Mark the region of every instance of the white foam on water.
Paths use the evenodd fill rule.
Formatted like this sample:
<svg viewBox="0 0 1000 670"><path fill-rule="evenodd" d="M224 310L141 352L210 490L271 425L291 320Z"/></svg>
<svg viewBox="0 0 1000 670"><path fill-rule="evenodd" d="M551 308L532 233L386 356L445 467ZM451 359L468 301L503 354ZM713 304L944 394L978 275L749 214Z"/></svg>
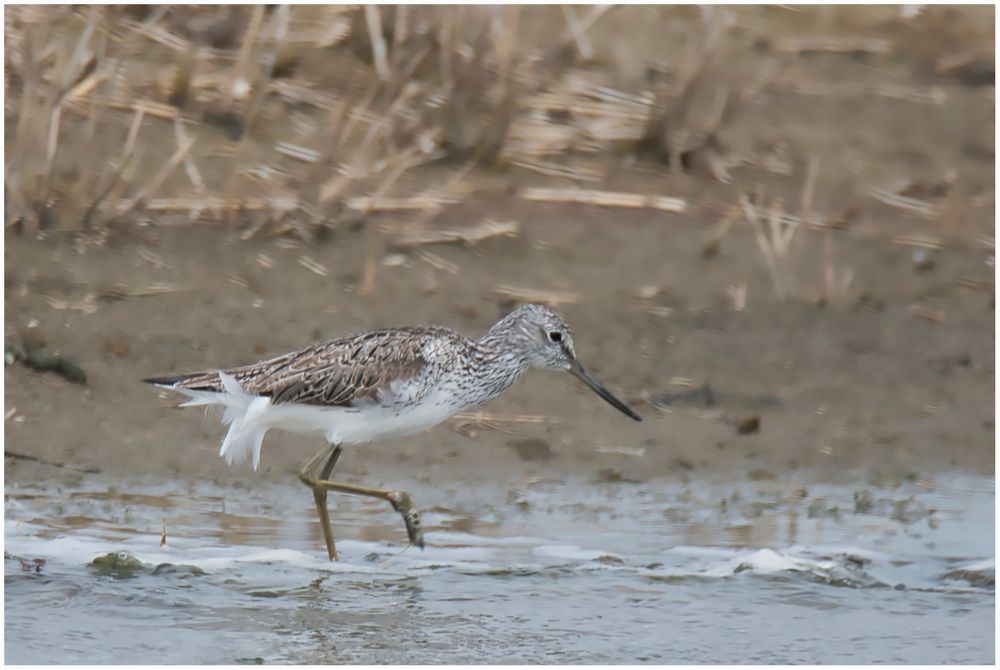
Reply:
<svg viewBox="0 0 1000 670"><path fill-rule="evenodd" d="M744 550L684 546L663 552L666 557L682 559L670 565L648 569L651 576L677 578L689 577L712 578L726 578L738 575L771 575L783 573L795 573L808 575L821 580L831 582L848 580L859 585L876 585L882 582L856 566L849 566L831 558L825 558L832 552L817 552L815 548L795 547L778 550L767 548ZM855 551L855 547L839 547L838 553L853 555L872 552ZM818 554L824 558L814 558L808 554Z"/></svg>
<svg viewBox="0 0 1000 670"><path fill-rule="evenodd" d="M94 559L112 552L126 551L142 563L153 566L165 563L192 565L207 571L224 571L233 569L242 564L280 564L312 570L321 570L329 572L383 573L387 571L377 563L367 564L349 561L331 562L319 552L304 552L292 549L251 546L221 547L200 545L197 538L177 538L164 547L150 547L148 541L131 538L117 542L81 534L66 534L51 538L40 535L41 527L9 521L5 523L6 545L4 550L16 555L45 558L50 561L71 565L90 564ZM371 543L345 541L338 544L346 556L361 557L376 549L385 550L384 546Z"/></svg>
<svg viewBox="0 0 1000 670"><path fill-rule="evenodd" d="M888 562L892 557L888 554L854 545L835 544L810 545L812 546L792 545L787 551L795 553L803 553L813 555L839 555L850 556L877 563Z"/></svg>
<svg viewBox="0 0 1000 670"><path fill-rule="evenodd" d="M995 563L995 558L990 558L962 565L956 566L956 569L977 572L982 572L995 571L996 568Z"/></svg>
<svg viewBox="0 0 1000 670"><path fill-rule="evenodd" d="M552 541L543 538L527 536L485 536L455 531L434 531L425 533L425 539L429 545L443 546L452 545L477 546L533 546Z"/></svg>
<svg viewBox="0 0 1000 670"><path fill-rule="evenodd" d="M683 557L706 558L729 558L739 553L739 550L730 548L708 547L684 545L678 545L665 550L663 554L670 555L675 555Z"/></svg>
<svg viewBox="0 0 1000 670"><path fill-rule="evenodd" d="M771 574L786 571L801 571L810 570L818 565L801 559L793 558L784 554L780 554L774 550L765 548L757 551L744 558L731 560L728 564L732 569L733 574L737 571L750 571L760 574Z"/></svg>
<svg viewBox="0 0 1000 670"><path fill-rule="evenodd" d="M635 572L661 577L726 578L741 574L770 575L786 572L805 574L825 581L850 580L862 584L890 583L886 577L876 578L843 556L857 557L872 564L889 565L889 556L853 545L795 546L784 549L764 548L748 550L680 545L661 552L667 565L645 568L646 559L532 537L488 538L471 534L445 531L428 534L429 545L423 550L370 541L342 540L338 544L342 560L331 563L321 550L309 551L278 547L250 546L219 546L202 537L177 537L161 548L150 535L138 535L115 541L76 532L50 537L51 531L32 524L6 521L7 550L15 554L80 566L112 551L127 551L140 561L151 566L166 563L192 565L211 573L227 572L248 565L278 565L310 571L393 576L418 575L440 570L450 570L476 574L500 571L530 572L555 567L586 571L602 570ZM980 571L995 568L993 559L969 563L964 569Z"/></svg>
<svg viewBox="0 0 1000 670"><path fill-rule="evenodd" d="M611 552L585 549L575 545L540 545L532 548L532 554L538 557L569 560L572 561L592 561L604 557L609 556L613 558L621 558Z"/></svg>

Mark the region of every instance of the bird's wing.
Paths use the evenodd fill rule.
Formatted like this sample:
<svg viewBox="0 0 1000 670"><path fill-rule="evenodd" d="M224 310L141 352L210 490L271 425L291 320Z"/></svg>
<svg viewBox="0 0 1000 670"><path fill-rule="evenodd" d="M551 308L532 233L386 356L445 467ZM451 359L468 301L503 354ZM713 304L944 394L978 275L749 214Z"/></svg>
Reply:
<svg viewBox="0 0 1000 670"><path fill-rule="evenodd" d="M234 378L246 393L270 397L273 405L291 403L330 406L352 406L369 401L384 400L393 396L398 383L416 378L425 367L424 348L430 339L445 334L444 329L428 328L411 328L370 332L318 344L265 361L223 371ZM146 379L152 383L193 390L224 391L218 370L173 377Z"/></svg>

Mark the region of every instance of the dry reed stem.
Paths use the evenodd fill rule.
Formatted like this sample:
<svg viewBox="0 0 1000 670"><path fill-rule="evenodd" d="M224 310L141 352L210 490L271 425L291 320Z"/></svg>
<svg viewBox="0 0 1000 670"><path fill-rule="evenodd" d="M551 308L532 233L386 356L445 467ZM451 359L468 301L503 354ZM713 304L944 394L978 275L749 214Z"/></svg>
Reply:
<svg viewBox="0 0 1000 670"><path fill-rule="evenodd" d="M397 211L420 210L437 210L446 205L459 202L459 198L435 196L419 196L395 198L384 198L376 199L371 196L355 196L344 201L348 208L358 211Z"/></svg>
<svg viewBox="0 0 1000 670"><path fill-rule="evenodd" d="M885 54L890 52L891 44L888 39L874 38L828 37L824 38L809 37L811 38L791 38L780 40L776 46L778 52L791 53L799 55L805 53L856 53Z"/></svg>
<svg viewBox="0 0 1000 670"><path fill-rule="evenodd" d="M766 221L762 219L757 208L751 203L745 194L741 194L739 200L748 221L753 225L756 241L763 256L772 282L772 286L779 299L783 300L790 296L791 288L791 280L788 266L788 253L791 242L798 227L797 222L789 225L783 223L780 202L773 203L768 213Z"/></svg>
<svg viewBox="0 0 1000 670"><path fill-rule="evenodd" d="M365 296L371 295L374 290L377 271L377 265L373 254L369 251L366 255L363 275L361 284L357 291L360 295Z"/></svg>
<svg viewBox="0 0 1000 670"><path fill-rule="evenodd" d="M955 285L977 291L981 291L990 294L994 293L995 287L994 282L985 281L965 276L956 276L950 281Z"/></svg>
<svg viewBox="0 0 1000 670"><path fill-rule="evenodd" d="M433 244L459 244L472 245L496 237L514 238L520 233L520 223L516 221L504 221L486 220L470 228L451 230L429 230L412 232L403 237L392 242L393 247L402 249Z"/></svg>
<svg viewBox="0 0 1000 670"><path fill-rule="evenodd" d="M668 317L672 315L674 311L673 308L657 305L641 305L638 309L642 312L653 316L662 317Z"/></svg>
<svg viewBox="0 0 1000 670"><path fill-rule="evenodd" d="M869 191L869 195L883 203L906 212L916 214L928 218L933 218L937 216L939 212L937 207L926 201L915 198L900 195L885 189L876 188Z"/></svg>
<svg viewBox="0 0 1000 670"><path fill-rule="evenodd" d="M133 198L122 205L119 211L115 213L115 218L123 217L148 198L152 193L156 191L165 180L181 162L193 146L195 138L189 138L181 144L165 165L161 168Z"/></svg>
<svg viewBox="0 0 1000 670"><path fill-rule="evenodd" d="M106 73L102 72L95 72L80 81L67 92L63 99L63 104L71 103L76 100L90 95L97 86L102 83L108 78Z"/></svg>
<svg viewBox="0 0 1000 670"><path fill-rule="evenodd" d="M899 245L935 250L942 250L944 245L940 239L928 236L910 235L906 236L895 236L890 239L891 243Z"/></svg>
<svg viewBox="0 0 1000 670"><path fill-rule="evenodd" d="M112 109L125 110L134 112L142 109L145 114L163 119L172 121L181 116L180 110L176 107L167 104L145 99L139 99L127 101L119 100L111 100L97 101L92 99L77 99L68 102L66 109L80 113L87 114L90 107L106 107Z"/></svg>
<svg viewBox="0 0 1000 670"><path fill-rule="evenodd" d="M349 18L341 17L335 20L330 22L328 27L317 35L316 37L311 39L314 46L321 49L326 49L342 42L350 36L352 29L352 24Z"/></svg>
<svg viewBox="0 0 1000 670"><path fill-rule="evenodd" d="M189 197L149 199L144 206L144 211L165 213L190 212L195 210L212 212L221 217L226 213L251 212L270 212L278 214L288 213L296 210L299 206L298 199L290 196L284 197L251 197L242 199L231 197L218 196L214 197L192 198Z"/></svg>
<svg viewBox="0 0 1000 670"><path fill-rule="evenodd" d="M571 168L558 164L529 161L521 159L511 159L510 164L514 166L520 167L549 176L561 177L581 181L597 182L603 179L602 175L594 171L588 170L584 168Z"/></svg>
<svg viewBox="0 0 1000 670"><path fill-rule="evenodd" d="M250 22L245 33L235 62L230 72L229 84L224 92L224 100L223 109L228 109L239 91L243 81L248 81L248 61L263 20L265 7L257 4L253 8Z"/></svg>
<svg viewBox="0 0 1000 670"><path fill-rule="evenodd" d="M365 4L364 10L367 29L373 54L373 59L379 79L385 81L390 78L386 43L383 35L381 19L378 9L375 5Z"/></svg>
<svg viewBox="0 0 1000 670"><path fill-rule="evenodd" d="M527 303L540 303L555 307L562 305L579 303L580 298L579 294L573 292L536 289L505 284L496 284L493 291L511 300Z"/></svg>
<svg viewBox="0 0 1000 670"><path fill-rule="evenodd" d="M478 411L455 414L450 420L455 421L462 421L478 423L517 423L540 424L548 423L557 424L562 423L562 419L541 415L504 415Z"/></svg>
<svg viewBox="0 0 1000 670"><path fill-rule="evenodd" d="M121 20L119 25L131 31L138 37L143 37L175 51L189 53L193 51L194 47L189 40L183 38L155 25L168 7L164 6L150 18L141 23L129 20Z"/></svg>
<svg viewBox="0 0 1000 670"><path fill-rule="evenodd" d="M739 208L731 208L723 218L705 234L702 242L701 255L704 258L709 258L715 256L721 248L722 241L731 229L733 224L737 220L739 213Z"/></svg>
<svg viewBox="0 0 1000 670"><path fill-rule="evenodd" d="M417 256L422 260L426 262L433 267L443 271L454 276L458 275L460 269L457 264L450 262L439 256L425 249L422 249L417 252Z"/></svg>
<svg viewBox="0 0 1000 670"><path fill-rule="evenodd" d="M307 255L301 255L298 260L298 264L302 266L318 276L323 277L329 277L329 270L322 264L316 261L311 257Z"/></svg>
<svg viewBox="0 0 1000 670"><path fill-rule="evenodd" d="M853 98L872 95L916 103L940 105L947 101L947 93L940 87L935 86L919 88L909 86L880 84L876 85L849 82L841 83L796 80L778 80L771 85L777 91L794 93L800 95L823 97Z"/></svg>
<svg viewBox="0 0 1000 670"><path fill-rule="evenodd" d="M528 200L546 202L583 204L607 207L634 208L648 208L671 212L684 212L688 203L682 199L664 196L653 196L634 193L576 189L532 188L520 190L519 196Z"/></svg>
<svg viewBox="0 0 1000 670"><path fill-rule="evenodd" d="M205 191L205 184L200 172L190 153L184 156L184 164L186 173L190 181L196 192L200 194ZM185 131L183 122L179 118L174 121L175 136L178 146L183 146L189 139Z"/></svg>
<svg viewBox="0 0 1000 670"><path fill-rule="evenodd" d="M571 6L567 5L559 5L568 27L571 38L574 43L579 54L584 60L589 60L593 57L594 51L593 47L586 35L586 31L580 25L580 20Z"/></svg>
<svg viewBox="0 0 1000 670"><path fill-rule="evenodd" d="M314 150L287 142L277 142L274 148L276 152L284 156L306 163L316 163L320 161L320 156L318 152Z"/></svg>
<svg viewBox="0 0 1000 670"><path fill-rule="evenodd" d="M117 167L106 185L85 211L81 219L81 227L85 229L90 227L93 217L101 206L102 202L107 201L104 208L105 212L113 212L118 199L115 188L120 182L121 178L133 155L146 111L144 106L140 105L135 111Z"/></svg>
<svg viewBox="0 0 1000 670"><path fill-rule="evenodd" d="M937 323L945 321L945 317L943 313L920 304L916 304L911 306L910 310L912 315L917 318Z"/></svg>

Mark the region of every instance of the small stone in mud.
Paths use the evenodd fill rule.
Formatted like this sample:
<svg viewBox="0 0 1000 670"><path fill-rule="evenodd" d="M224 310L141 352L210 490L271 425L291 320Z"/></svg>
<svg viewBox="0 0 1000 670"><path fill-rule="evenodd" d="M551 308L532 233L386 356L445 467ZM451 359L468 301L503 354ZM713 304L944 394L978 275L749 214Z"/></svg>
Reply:
<svg viewBox="0 0 1000 670"><path fill-rule="evenodd" d="M610 555L602 555L594 559L594 562L609 565L624 565L624 561L620 558L616 556Z"/></svg>
<svg viewBox="0 0 1000 670"><path fill-rule="evenodd" d="M642 483L635 479L625 477L620 471L614 468L604 468L597 473L596 480L597 483L628 483L635 484Z"/></svg>
<svg viewBox="0 0 1000 670"><path fill-rule="evenodd" d="M827 517L835 519L839 519L840 515L840 511L837 506L827 507L825 499L815 499L810 505L807 511L808 518L816 518Z"/></svg>
<svg viewBox="0 0 1000 670"><path fill-rule="evenodd" d="M854 514L866 514L870 513L874 506L874 501L871 493L865 489L854 493L854 501L855 505Z"/></svg>
<svg viewBox="0 0 1000 670"><path fill-rule="evenodd" d="M928 272L935 269L936 265L934 257L927 249L917 249L913 251L912 257L913 267L915 271L919 273L924 272Z"/></svg>
<svg viewBox="0 0 1000 670"><path fill-rule="evenodd" d="M516 451L519 457L527 461L548 461L553 457L553 453L549 444L545 441L540 439L533 438L531 439L517 440L508 442L507 445Z"/></svg>
<svg viewBox="0 0 1000 670"><path fill-rule="evenodd" d="M890 518L901 523L913 523L925 517L930 513L926 507L912 497L907 499L894 502L894 506Z"/></svg>
<svg viewBox="0 0 1000 670"><path fill-rule="evenodd" d="M751 481L772 481L776 479L776 475L768 470L761 468L755 468L747 473L747 478Z"/></svg>
<svg viewBox="0 0 1000 670"><path fill-rule="evenodd" d="M670 466L672 469L686 471L690 471L694 469L694 464L682 457L677 457L672 460Z"/></svg>
<svg viewBox="0 0 1000 670"><path fill-rule="evenodd" d="M738 435L746 435L759 432L761 423L759 415L753 415L742 418L737 426L736 431Z"/></svg>
<svg viewBox="0 0 1000 670"><path fill-rule="evenodd" d="M181 564L161 563L151 572L155 576L177 576L183 578L190 577L203 576L207 573L197 566L186 564Z"/></svg>
<svg viewBox="0 0 1000 670"><path fill-rule="evenodd" d="M852 311L881 312L885 310L886 306L885 301L877 297L867 294L863 294L857 298L857 299L852 307Z"/></svg>
<svg viewBox="0 0 1000 670"><path fill-rule="evenodd" d="M35 321L21 331L21 340L23 349L27 351L44 349L49 344L49 340Z"/></svg>
<svg viewBox="0 0 1000 670"><path fill-rule="evenodd" d="M995 588L995 570L992 568L982 570L970 569L958 569L950 571L940 577L945 580L963 580L973 586L991 588Z"/></svg>
<svg viewBox="0 0 1000 670"><path fill-rule="evenodd" d="M104 352L116 357L121 358L128 356L131 350L131 343L129 337L121 332L104 339L102 346Z"/></svg>
<svg viewBox="0 0 1000 670"><path fill-rule="evenodd" d="M117 579L128 579L134 576L144 568L143 563L127 552L123 551L116 551L96 558L88 565L93 569L100 574L111 576Z"/></svg>
<svg viewBox="0 0 1000 670"><path fill-rule="evenodd" d="M716 405L716 395L710 384L706 383L696 388L690 388L678 393L658 393L651 397L650 400L654 406L660 406L665 407L685 405L711 407Z"/></svg>

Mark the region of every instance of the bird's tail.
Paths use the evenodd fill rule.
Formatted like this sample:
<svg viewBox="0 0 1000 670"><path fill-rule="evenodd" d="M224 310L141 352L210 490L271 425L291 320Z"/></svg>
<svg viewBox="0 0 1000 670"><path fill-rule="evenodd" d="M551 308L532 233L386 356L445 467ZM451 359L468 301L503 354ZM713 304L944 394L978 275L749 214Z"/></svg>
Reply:
<svg viewBox="0 0 1000 670"><path fill-rule="evenodd" d="M257 396L247 393L233 376L221 371L218 374L221 391L211 391L186 388L175 383L158 383L150 379L159 386L185 394L189 399L181 404L180 407L206 406L220 406L224 408L222 422L230 427L222 443L219 455L225 459L228 464L241 463L250 458L254 469L258 469L263 438L269 427L263 422L263 416L270 403L270 398L265 396Z"/></svg>

